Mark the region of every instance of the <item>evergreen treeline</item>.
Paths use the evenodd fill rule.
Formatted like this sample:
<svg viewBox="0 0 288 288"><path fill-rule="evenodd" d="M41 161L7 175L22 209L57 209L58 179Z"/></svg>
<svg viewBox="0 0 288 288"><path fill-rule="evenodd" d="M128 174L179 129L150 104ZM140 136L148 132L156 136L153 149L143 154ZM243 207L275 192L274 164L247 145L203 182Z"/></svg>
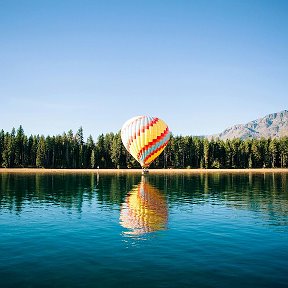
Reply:
<svg viewBox="0 0 288 288"><path fill-rule="evenodd" d="M120 133L113 133L101 134L95 142L91 135L84 142L83 131L81 126L75 134L70 130L62 135L50 136L45 137L37 135L26 136L21 125L16 131L13 127L11 133L0 130L0 167L33 167L58 168L139 168L137 161L127 152L122 143ZM205 138L194 137L190 136L172 136L168 145L164 151L152 164L149 168L264 168L278 168L288 167L288 137L284 137L280 139L262 139L258 140L254 139L244 140L236 139L224 141L217 139L213 139L209 141Z"/></svg>

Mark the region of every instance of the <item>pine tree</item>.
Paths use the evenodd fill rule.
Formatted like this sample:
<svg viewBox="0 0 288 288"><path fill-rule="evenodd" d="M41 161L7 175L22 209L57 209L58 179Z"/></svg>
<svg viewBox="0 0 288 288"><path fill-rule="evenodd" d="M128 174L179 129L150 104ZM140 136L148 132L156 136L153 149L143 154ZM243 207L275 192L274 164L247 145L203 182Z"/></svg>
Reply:
<svg viewBox="0 0 288 288"><path fill-rule="evenodd" d="M275 168L277 165L277 159L278 147L277 143L278 144L276 139L273 139L270 143L269 147L269 151L271 156L271 164L272 168Z"/></svg>
<svg viewBox="0 0 288 288"><path fill-rule="evenodd" d="M103 134L100 134L97 140L96 147L96 166L102 168L107 168L106 163L105 154L105 139Z"/></svg>
<svg viewBox="0 0 288 288"><path fill-rule="evenodd" d="M83 168L84 163L83 162L83 157L84 153L83 149L84 141L83 130L82 125L78 130L76 134L76 140L78 148L78 166L79 168Z"/></svg>
<svg viewBox="0 0 288 288"><path fill-rule="evenodd" d="M21 125L20 126L19 128L18 128L15 140L15 165L16 167L20 167L23 166L24 154L24 140L25 136L24 131Z"/></svg>
<svg viewBox="0 0 288 288"><path fill-rule="evenodd" d="M13 128L10 135L8 132L7 132L4 137L4 145L2 155L3 163L2 161L2 166L6 168L9 168L14 167L15 163L14 164L15 158L15 128Z"/></svg>
<svg viewBox="0 0 288 288"><path fill-rule="evenodd" d="M280 163L281 168L287 168L288 166L288 137L282 137L284 138L280 139L279 147L280 153Z"/></svg>
<svg viewBox="0 0 288 288"><path fill-rule="evenodd" d="M0 167L2 166L3 160L2 154L4 149L5 134L3 128L0 132Z"/></svg>
<svg viewBox="0 0 288 288"><path fill-rule="evenodd" d="M262 168L262 164L263 162L261 156L261 151L259 143L259 141L255 139L252 140L251 149L251 155L252 167L249 168Z"/></svg>
<svg viewBox="0 0 288 288"><path fill-rule="evenodd" d="M204 155L204 168L210 168L209 161L210 154L209 153L209 141L205 138L203 142L203 146L204 150L203 149Z"/></svg>
<svg viewBox="0 0 288 288"><path fill-rule="evenodd" d="M122 143L121 137L121 133L119 131L118 133L114 135L112 142L111 149L111 157L112 163L113 163L115 168L126 167L125 158L125 154L124 149L125 149Z"/></svg>
<svg viewBox="0 0 288 288"><path fill-rule="evenodd" d="M44 136L42 135L39 140L37 149L36 160L36 166L39 168L44 168L46 163L45 162L46 145Z"/></svg>
<svg viewBox="0 0 288 288"><path fill-rule="evenodd" d="M196 168L203 168L203 161L204 153L203 142L199 137L195 137L194 139L193 137L195 150L194 152L195 158L195 163L193 167ZM202 162L202 166L201 164Z"/></svg>
<svg viewBox="0 0 288 288"><path fill-rule="evenodd" d="M94 151L95 145L94 141L91 135L89 135L88 139L87 137L87 142L84 157L84 167L87 168L94 168L95 166L95 159L95 155L93 151ZM93 161L94 163L92 166L92 159ZM92 154L93 152L93 157L94 159L93 159L92 158Z"/></svg>

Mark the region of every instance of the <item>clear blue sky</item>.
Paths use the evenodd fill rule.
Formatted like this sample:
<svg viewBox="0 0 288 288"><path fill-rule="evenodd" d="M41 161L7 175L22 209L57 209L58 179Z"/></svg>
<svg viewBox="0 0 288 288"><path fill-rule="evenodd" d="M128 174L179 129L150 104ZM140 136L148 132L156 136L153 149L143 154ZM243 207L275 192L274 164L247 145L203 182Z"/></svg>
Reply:
<svg viewBox="0 0 288 288"><path fill-rule="evenodd" d="M175 135L200 135L217 133L234 124L245 123L270 113L288 109L288 1L270 0L212 1L198 0L129 1L43 0L0 0L0 129L7 131L22 124L26 134L60 134L71 129L75 132L82 125L86 138L90 133L95 138L101 133L118 131L126 120L137 115L157 116L165 120Z"/></svg>

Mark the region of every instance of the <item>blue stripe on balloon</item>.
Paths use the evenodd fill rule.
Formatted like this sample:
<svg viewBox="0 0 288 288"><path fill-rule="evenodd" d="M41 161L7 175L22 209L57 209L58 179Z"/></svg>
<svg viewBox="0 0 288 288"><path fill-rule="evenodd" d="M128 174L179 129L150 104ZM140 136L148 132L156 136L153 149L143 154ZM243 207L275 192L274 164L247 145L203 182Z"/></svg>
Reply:
<svg viewBox="0 0 288 288"><path fill-rule="evenodd" d="M151 154L166 142L169 140L170 136L170 131L164 138L155 144L144 152L141 156L139 160L143 163L145 158L149 155Z"/></svg>

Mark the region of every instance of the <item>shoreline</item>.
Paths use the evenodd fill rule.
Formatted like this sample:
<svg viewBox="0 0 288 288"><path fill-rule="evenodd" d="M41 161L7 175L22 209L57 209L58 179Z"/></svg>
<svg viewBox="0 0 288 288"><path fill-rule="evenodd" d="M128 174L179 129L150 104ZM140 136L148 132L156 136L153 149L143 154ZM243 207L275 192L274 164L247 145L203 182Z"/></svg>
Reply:
<svg viewBox="0 0 288 288"><path fill-rule="evenodd" d="M83 174L131 174L142 174L142 169L56 169L34 168L0 168L0 174L10 173L21 174ZM267 173L288 173L288 168L254 168L250 169L149 169L149 174L213 174L217 173L221 174L228 173L258 173L262 174Z"/></svg>

